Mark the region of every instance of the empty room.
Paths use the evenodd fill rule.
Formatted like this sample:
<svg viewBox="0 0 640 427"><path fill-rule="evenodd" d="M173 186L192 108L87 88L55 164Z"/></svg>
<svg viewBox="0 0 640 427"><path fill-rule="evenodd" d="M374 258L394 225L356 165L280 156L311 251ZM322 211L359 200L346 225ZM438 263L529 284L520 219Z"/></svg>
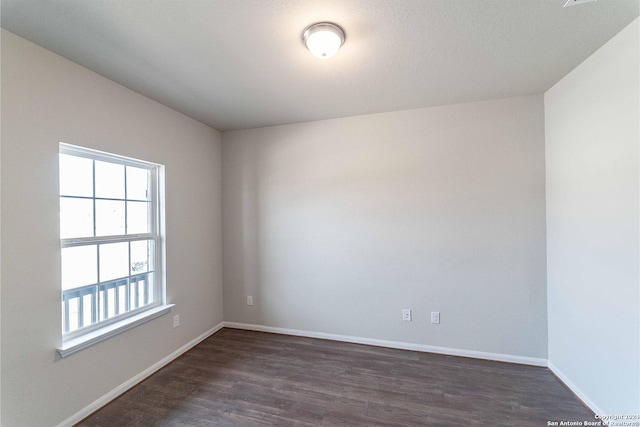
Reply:
<svg viewBox="0 0 640 427"><path fill-rule="evenodd" d="M0 258L0 424L4 427L85 426L639 426L640 419L640 1L629 0L0 0L1 35Z"/></svg>

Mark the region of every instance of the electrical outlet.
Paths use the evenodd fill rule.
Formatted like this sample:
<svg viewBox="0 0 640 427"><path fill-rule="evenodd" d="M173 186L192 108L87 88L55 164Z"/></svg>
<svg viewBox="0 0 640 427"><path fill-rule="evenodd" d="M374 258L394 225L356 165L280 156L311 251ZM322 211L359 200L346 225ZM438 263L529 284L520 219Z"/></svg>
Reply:
<svg viewBox="0 0 640 427"><path fill-rule="evenodd" d="M434 324L440 324L440 312L431 312L431 323Z"/></svg>
<svg viewBox="0 0 640 427"><path fill-rule="evenodd" d="M252 306L253 304L253 297L251 296L247 296L247 305Z"/></svg>
<svg viewBox="0 0 640 427"><path fill-rule="evenodd" d="M412 321L411 314L411 310L409 309L403 309L402 312L402 320L407 322L411 322Z"/></svg>
<svg viewBox="0 0 640 427"><path fill-rule="evenodd" d="M173 320L173 328L177 328L179 326L180 322L180 316L178 315L174 315Z"/></svg>

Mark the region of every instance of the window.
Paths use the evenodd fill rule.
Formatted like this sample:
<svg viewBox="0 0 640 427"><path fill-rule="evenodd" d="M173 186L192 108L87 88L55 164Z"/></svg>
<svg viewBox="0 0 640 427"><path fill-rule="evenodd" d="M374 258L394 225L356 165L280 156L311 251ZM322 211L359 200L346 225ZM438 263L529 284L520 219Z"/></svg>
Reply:
<svg viewBox="0 0 640 427"><path fill-rule="evenodd" d="M102 331L106 327L162 306L164 302L162 266L161 203L162 166L61 143L59 157L59 184L62 286L62 334L65 343L91 333Z"/></svg>

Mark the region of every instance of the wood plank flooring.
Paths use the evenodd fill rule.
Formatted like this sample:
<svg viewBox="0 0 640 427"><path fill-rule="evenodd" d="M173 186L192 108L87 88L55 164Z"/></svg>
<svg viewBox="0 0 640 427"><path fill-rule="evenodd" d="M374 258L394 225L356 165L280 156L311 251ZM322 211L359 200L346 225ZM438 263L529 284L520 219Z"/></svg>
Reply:
<svg viewBox="0 0 640 427"><path fill-rule="evenodd" d="M222 329L146 380L81 422L80 426L427 426L547 426L547 421L594 421L593 415L546 369L503 363L321 340L231 329Z"/></svg>

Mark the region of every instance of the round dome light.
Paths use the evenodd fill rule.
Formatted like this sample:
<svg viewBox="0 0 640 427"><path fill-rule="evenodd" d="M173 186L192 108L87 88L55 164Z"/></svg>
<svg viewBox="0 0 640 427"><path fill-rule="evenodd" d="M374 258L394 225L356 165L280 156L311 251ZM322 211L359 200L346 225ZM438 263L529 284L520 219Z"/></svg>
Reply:
<svg viewBox="0 0 640 427"><path fill-rule="evenodd" d="M345 33L340 27L332 23L326 22L314 24L306 28L303 33L302 38L305 45L314 56L321 59L327 59L335 55L345 40Z"/></svg>

